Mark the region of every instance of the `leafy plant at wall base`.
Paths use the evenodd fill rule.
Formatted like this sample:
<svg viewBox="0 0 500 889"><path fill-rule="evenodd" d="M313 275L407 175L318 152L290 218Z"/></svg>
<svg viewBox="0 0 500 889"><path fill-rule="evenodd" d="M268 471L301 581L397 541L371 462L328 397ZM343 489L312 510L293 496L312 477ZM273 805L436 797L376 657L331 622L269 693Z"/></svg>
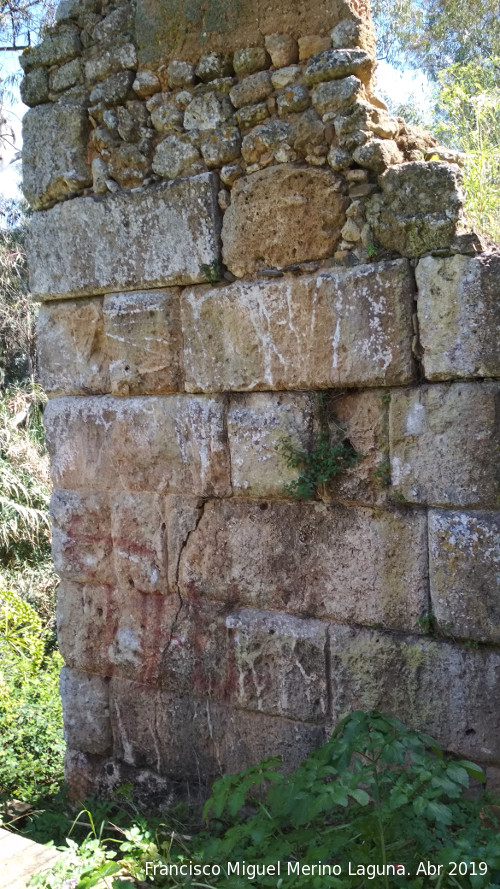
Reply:
<svg viewBox="0 0 500 889"><path fill-rule="evenodd" d="M160 873L160 865L220 864L221 874L214 883L224 889L248 889L249 884L271 889L359 889L405 887L416 889L500 889L499 809L483 800L474 801L464 797L470 776L482 780L482 772L475 764L447 757L430 737L406 729L399 720L375 712L356 711L341 721L327 743L314 752L290 775L282 774L279 758L270 758L236 775L227 775L216 781L204 810L206 830L188 837L164 824L152 828L141 818L130 828L114 830L122 835L110 844L88 810L90 833L79 854L71 840L66 855L50 873L35 878L34 884L45 889L60 889L65 876L76 878L78 889L91 889L107 872L109 885L116 889L126 889L125 874L146 885L211 889L211 879ZM281 876L260 873L253 881L248 874L228 873L227 862L281 864ZM417 872L420 861L443 866L439 880ZM448 861L466 861L469 876L458 879L449 873ZM318 873L317 863L343 866L340 876ZM385 865L388 872L373 879L366 865ZM316 867L316 872L301 875L293 872L297 863ZM405 876L394 876L388 866L404 861ZM147 862L159 866L156 875L146 873ZM488 873L479 873L479 862L486 862ZM348 861L356 875L348 875Z"/></svg>
<svg viewBox="0 0 500 889"><path fill-rule="evenodd" d="M445 757L436 742L422 734L407 730L399 721L376 712L354 712L343 720L325 745L310 755L294 773L285 777L272 759L240 775L225 777L216 782L205 810L209 830L203 850L208 861L300 862L304 864L341 863L342 875L284 875L280 882L282 888L301 886L322 889L328 887L388 887L404 885L410 889L425 887L500 887L500 851L496 821L487 829L480 818L481 804L463 798L470 776L482 779L481 770L474 764ZM382 874L375 880L359 869L371 863L385 866L404 861L407 875ZM448 861L476 862L475 876L460 881L448 872ZM444 865L442 875L437 883L418 872L419 862L425 860ZM233 877L224 884L233 889L249 885L246 877ZM259 876L259 887L276 887L276 877ZM478 874L478 862L488 862L487 874ZM348 860L357 877L346 874ZM254 812L248 817L248 806Z"/></svg>
<svg viewBox="0 0 500 889"><path fill-rule="evenodd" d="M46 653L47 631L34 609L10 590L0 590L0 796L8 795L32 801L42 796L56 792L62 780L64 744L62 734L62 717L58 686L62 659L57 652Z"/></svg>

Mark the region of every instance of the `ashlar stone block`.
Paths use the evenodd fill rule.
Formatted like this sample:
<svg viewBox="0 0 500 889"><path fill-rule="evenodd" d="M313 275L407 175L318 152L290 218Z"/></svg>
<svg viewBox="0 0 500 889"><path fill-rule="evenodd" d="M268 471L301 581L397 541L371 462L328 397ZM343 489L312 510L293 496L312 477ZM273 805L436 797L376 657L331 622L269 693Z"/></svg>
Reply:
<svg viewBox="0 0 500 889"><path fill-rule="evenodd" d="M182 336L180 320L180 292L178 288L128 293L115 293L107 295L104 300L104 320L107 354L110 362L109 369L111 392L116 395L133 395L175 392L182 388L183 369L182 364Z"/></svg>
<svg viewBox="0 0 500 889"><path fill-rule="evenodd" d="M161 184L140 191L96 197L87 197L62 203L43 213L35 214L31 224L28 248L31 291L39 298L94 294L110 291L133 290L207 281L207 271L219 257L220 213L217 202L218 186L215 174L207 173L194 177Z"/></svg>
<svg viewBox="0 0 500 889"><path fill-rule="evenodd" d="M82 582L113 584L115 579L110 521L110 507L107 495L98 493L66 490L55 490L52 495L50 509L52 537L52 553L55 570L62 578Z"/></svg>
<svg viewBox="0 0 500 889"><path fill-rule="evenodd" d="M448 507L495 508L498 502L499 482L496 442L498 438L500 386L496 383L467 383L458 382L395 391L391 396L390 419L390 442L392 486L407 502Z"/></svg>
<svg viewBox="0 0 500 889"><path fill-rule="evenodd" d="M327 689L325 651L327 636L327 625L320 621L272 612L243 609L227 616L226 625L231 634L231 648L235 685L233 698L236 704L246 710L262 712L307 722L321 722L326 715L328 696Z"/></svg>
<svg viewBox="0 0 500 889"><path fill-rule="evenodd" d="M299 470L288 467L283 448L290 446L296 451L312 451L320 432L320 413L330 429L331 443L348 440L358 455L358 460L354 466L343 471L322 490L322 498L361 505L381 504L388 501L390 475L388 433L388 404L390 397L384 389L349 393L333 393L320 399L319 393L296 393L272 392L231 395L228 412L228 430L233 494L237 496L282 498L287 496L284 487L298 478Z"/></svg>
<svg viewBox="0 0 500 889"><path fill-rule="evenodd" d="M193 494L200 496L226 496L230 490L229 467L224 425L224 404L221 398L196 397L173 395L123 399L108 396L101 398L71 398L51 399L46 408L44 418L53 482L57 487L77 490L86 489L97 491L149 491L159 493Z"/></svg>
<svg viewBox="0 0 500 889"><path fill-rule="evenodd" d="M471 650L464 647L430 639L386 634L378 631L337 625L330 628L330 644L333 720L334 724L353 709L375 709L401 720L411 728L424 731L436 738L445 749L479 762L498 761L499 750L500 712L498 708L500 665L500 653L493 650Z"/></svg>
<svg viewBox="0 0 500 889"><path fill-rule="evenodd" d="M487 254L479 257L468 257L459 255L443 258L428 256L422 258L417 265L416 274L418 290L418 313L420 340L423 351L423 365L426 378L430 380L479 377L500 377L500 361L498 345L500 333L500 254Z"/></svg>
<svg viewBox="0 0 500 889"><path fill-rule="evenodd" d="M65 667L61 672L60 683L60 691L63 707L64 734L67 744L86 753L104 755L111 752L112 741L109 706L109 683L107 679L96 676L91 676Z"/></svg>
<svg viewBox="0 0 500 889"><path fill-rule="evenodd" d="M87 110L76 105L55 103L39 105L27 112L23 119L23 189L25 197L34 209L39 210L79 193L85 187L92 183L91 169L87 157L87 145L90 129ZM46 234L46 252L50 255L54 246L50 235ZM59 233L59 239L70 238L70 233L63 228ZM30 267L33 276L35 266L32 260ZM33 281L30 276L30 284L34 293ZM79 250L76 242L72 250ZM87 239L93 235L89 230Z"/></svg>
<svg viewBox="0 0 500 889"><path fill-rule="evenodd" d="M196 530L191 533L182 552L179 567L179 588L182 596L200 596L216 601L231 601L237 607L275 610L367 625L380 624L392 628L418 630L418 621L428 608L426 541L426 516L421 513L378 512L371 509L335 506L317 502L255 501L232 500L207 503Z"/></svg>
<svg viewBox="0 0 500 889"><path fill-rule="evenodd" d="M82 395L108 393L110 390L109 363L104 332L102 298L44 303L40 308L37 321L37 349L41 385L49 395Z"/></svg>
<svg viewBox="0 0 500 889"><path fill-rule="evenodd" d="M228 413L228 432L233 494L250 497L283 496L283 486L293 481L297 476L296 470L288 468L281 450L284 439L298 450L306 450L312 438L315 409L315 399L311 393L267 393L236 394L231 397Z"/></svg>
<svg viewBox="0 0 500 889"><path fill-rule="evenodd" d="M192 694L247 710L317 723L324 718L327 707L325 652L327 625L320 621L271 612L246 609L228 614L227 602L215 602L196 596L187 598L182 595L168 649L163 652L160 686L176 694Z"/></svg>
<svg viewBox="0 0 500 889"><path fill-rule="evenodd" d="M332 170L302 169L282 163L238 180L232 190L231 204L224 216L222 232L224 262L235 276L240 278L256 272L264 266L281 268L293 263L324 258L332 254L345 220L345 212L348 202L345 196L338 190L342 182Z"/></svg>
<svg viewBox="0 0 500 889"><path fill-rule="evenodd" d="M430 583L432 610L443 634L451 636L498 644L500 640L500 513L483 511L473 512L430 510L429 518Z"/></svg>
<svg viewBox="0 0 500 889"><path fill-rule="evenodd" d="M114 548L114 559L117 581L121 588L151 593L165 593L168 588L168 565L166 521L167 498L157 494L126 493L112 497L111 516L111 530Z"/></svg>
<svg viewBox="0 0 500 889"><path fill-rule="evenodd" d="M57 621L59 647L66 663L73 668L93 674L109 677L113 675L134 678L138 681L157 683L163 671L163 659L170 646L180 603L177 595L164 595L156 593L142 593L132 589L106 585L76 583L64 580L58 590Z"/></svg>
<svg viewBox="0 0 500 889"><path fill-rule="evenodd" d="M350 269L333 269L314 276L287 277L257 282L237 282L227 287L186 289L182 295L181 306L184 337L184 358L187 391L219 391L273 389L309 389L351 386L401 385L412 380L414 372L411 350L413 299L413 279L407 261L398 260Z"/></svg>
<svg viewBox="0 0 500 889"><path fill-rule="evenodd" d="M188 779L198 783L201 776L208 780L225 773L233 773L270 756L282 755L286 769L296 768L302 760L326 739L323 727L258 713L242 711L231 706L192 697L178 695L128 680L113 678L111 682L110 707L114 741L114 755L129 765L142 768L149 767L160 775Z"/></svg>

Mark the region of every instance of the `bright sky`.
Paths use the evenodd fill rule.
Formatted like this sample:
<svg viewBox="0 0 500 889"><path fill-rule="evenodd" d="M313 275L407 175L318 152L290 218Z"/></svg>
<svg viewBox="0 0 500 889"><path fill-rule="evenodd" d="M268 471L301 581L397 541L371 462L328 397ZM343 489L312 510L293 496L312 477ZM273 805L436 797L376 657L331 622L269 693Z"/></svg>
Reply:
<svg viewBox="0 0 500 889"><path fill-rule="evenodd" d="M5 105L3 111L7 118L8 126L13 130L13 139L10 145L11 140L2 147L0 166L0 194L6 198L21 198L20 186L21 162L10 163L14 156L22 148L21 129L22 118L27 109L20 99L18 86L11 90L14 94L14 101ZM14 52L2 53L2 64L0 70L0 80L20 69L19 68L18 57L20 53Z"/></svg>
<svg viewBox="0 0 500 889"><path fill-rule="evenodd" d="M398 71L384 61L379 61L377 68L377 92L389 94L395 103L403 103L411 99L424 110L428 105L430 93L429 82L423 73L414 70ZM20 101L18 88L15 92L16 97L12 105L5 108L9 124L14 132L14 145L5 146L3 153L3 160L0 164L0 194L7 198L17 198L21 196L20 188L21 162L9 163L22 146L21 133L21 123L23 115L29 109ZM0 72L0 79L18 69L18 53L2 53L5 59Z"/></svg>

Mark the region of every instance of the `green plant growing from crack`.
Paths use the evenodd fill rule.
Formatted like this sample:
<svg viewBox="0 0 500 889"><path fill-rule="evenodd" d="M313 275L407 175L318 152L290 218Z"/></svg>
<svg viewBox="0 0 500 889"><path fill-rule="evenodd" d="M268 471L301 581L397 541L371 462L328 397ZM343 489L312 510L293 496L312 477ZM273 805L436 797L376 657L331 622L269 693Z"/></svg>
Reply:
<svg viewBox="0 0 500 889"><path fill-rule="evenodd" d="M333 441L328 418L328 394L320 392L316 395L319 429L307 448L299 448L289 436L282 437L278 443L277 450L283 457L288 468L300 470L298 478L283 486L283 492L299 500L321 499L325 496L327 485L335 479L339 474L355 465L363 455L356 451L348 440L344 430L337 426L339 433L338 439Z"/></svg>

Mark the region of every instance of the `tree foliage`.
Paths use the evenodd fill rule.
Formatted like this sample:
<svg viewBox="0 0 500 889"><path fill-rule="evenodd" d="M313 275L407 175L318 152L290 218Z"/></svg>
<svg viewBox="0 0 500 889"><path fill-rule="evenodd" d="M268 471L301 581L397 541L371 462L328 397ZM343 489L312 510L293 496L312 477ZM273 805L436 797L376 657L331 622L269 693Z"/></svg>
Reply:
<svg viewBox="0 0 500 889"><path fill-rule="evenodd" d="M481 68L491 67L498 80L499 70L495 62L500 55L500 13L498 0L372 0L372 9L377 29L379 55L398 67L415 67L424 70L430 78L437 80L439 71L456 64L474 64Z"/></svg>

